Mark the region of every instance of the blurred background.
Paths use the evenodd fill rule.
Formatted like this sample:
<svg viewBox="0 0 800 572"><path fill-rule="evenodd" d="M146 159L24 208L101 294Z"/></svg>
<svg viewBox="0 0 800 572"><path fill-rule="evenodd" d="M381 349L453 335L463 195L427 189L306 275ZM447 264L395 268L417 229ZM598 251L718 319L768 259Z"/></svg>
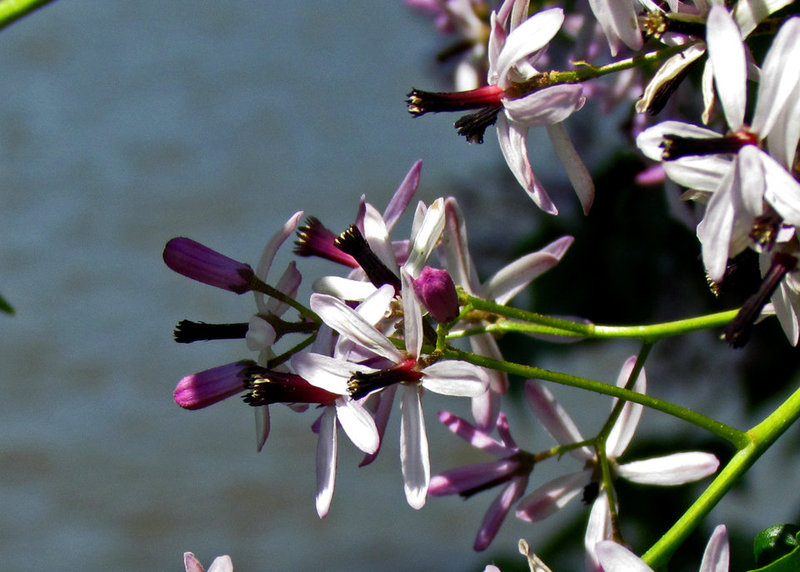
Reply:
<svg viewBox="0 0 800 572"><path fill-rule="evenodd" d="M398 415L395 411L382 455L373 465L358 470L359 453L341 438L337 488L330 515L320 522L314 509L316 436L309 430L315 416L273 406L272 434L262 453L256 453L253 414L236 398L195 413L179 409L172 400L174 385L184 375L249 356L242 341L176 345L172 327L183 318L211 322L247 321L253 310L253 299L204 286L172 273L161 262L162 247L172 236L189 236L235 258L254 264L271 233L297 209L318 217L334 231L351 224L362 193L381 210L415 159L424 159L419 199L456 194L468 215L470 237L482 276L568 232L579 239L562 264L517 301L524 306L608 322L663 320L731 307L747 295L732 291L733 301L716 301L707 293L692 232L668 216L661 189L636 189L626 183L642 164L617 152L615 126L589 104L583 121L568 123L598 178L598 197L592 217L584 219L547 142L531 142L534 166L564 214L557 220L541 214L507 173L491 128L484 145L467 145L451 128L454 116L411 119L403 102L409 88L448 89L448 73L434 62L444 45L429 21L396 2L314 3L59 0L0 32L0 291L17 313L0 317L0 551L4 569L181 570L183 551L194 551L207 565L216 554L231 554L237 570L297 569L354 570L479 570L492 561L520 567L515 545L522 536L558 570L579 567L586 511L577 501L548 522L531 526L510 518L486 553L474 554L471 543L494 491L469 499L433 499L418 513L404 503L398 456ZM735 353L706 332L659 344L647 366L651 392L744 427L762 414L795 376L797 361L774 324L766 324L761 346ZM796 474L797 463L778 447L754 470L753 484L728 498L687 548L687 560L696 563L713 524L748 519L743 542L769 523L797 519L797 503L782 502L775 474ZM511 337L504 341L509 358L610 382L636 346L625 342L557 346ZM630 542L644 548L666 527L652 513L673 518L702 488L682 487L677 501L649 488L622 486L622 503L631 513ZM647 412L629 458L700 447L730 456L730 450L660 414ZM425 395L433 472L488 459L439 426L434 413L444 407L466 417L469 404ZM554 388L587 436L599 427L610 406L608 398ZM513 435L528 450L550 448L551 442L513 394L508 407ZM530 489L576 466L565 459L536 468ZM308 283L334 266L303 259L298 264ZM277 258L282 267L292 258L288 246ZM679 443L662 440L678 426ZM642 506L650 528L634 518ZM797 446L797 433L783 440ZM735 399L747 387L748 400Z"/></svg>

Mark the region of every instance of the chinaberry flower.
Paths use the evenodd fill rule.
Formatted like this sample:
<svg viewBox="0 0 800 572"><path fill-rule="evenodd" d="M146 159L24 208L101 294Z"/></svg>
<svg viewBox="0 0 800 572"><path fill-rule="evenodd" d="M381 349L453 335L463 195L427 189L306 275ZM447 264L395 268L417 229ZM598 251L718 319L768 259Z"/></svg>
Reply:
<svg viewBox="0 0 800 572"><path fill-rule="evenodd" d="M401 405L401 463L406 497L411 507L420 508L424 505L430 477L430 470L426 432L422 414L421 397L423 388L446 395L473 397L485 391L489 381L480 368L460 361L442 360L429 363L426 356L422 355L422 313L407 270L401 269L404 327L403 332L404 350L397 348L392 341L370 321L336 297L318 293L311 296L311 307L325 323L344 338L361 347L362 351L353 355L363 356L364 349L385 365L379 368L347 360L348 354L336 357L313 353L298 353L291 360L296 371L312 383L329 391L357 400L382 389L400 384L404 389ZM388 311L391 298L387 296L383 310ZM380 290L391 293L389 284Z"/></svg>
<svg viewBox="0 0 800 572"><path fill-rule="evenodd" d="M653 572L651 568L642 560L625 547L610 540L606 540L598 543L596 547L596 554L604 572ZM727 528L723 525L719 525L714 530L705 549L699 570L699 572L728 572L730 556L729 552Z"/></svg>
<svg viewBox="0 0 800 572"><path fill-rule="evenodd" d="M449 470L432 477L428 491L428 496L441 496L455 494L467 498L477 493L499 485L506 485L490 506L482 522L473 546L476 551L481 551L487 548L496 535L509 510L523 494L534 466L533 455L522 450L517 446L510 434L506 417L502 413L498 416L497 429L500 437L499 441L460 418L448 412L440 412L439 418L451 431L477 448L484 450L497 457L497 461L465 466Z"/></svg>
<svg viewBox="0 0 800 572"><path fill-rule="evenodd" d="M488 85L469 91L450 93L436 93L412 90L408 96L408 111L416 117L429 112L479 110L456 121L457 131L471 142L482 142L485 129L495 123L501 150L513 174L536 204L548 213L557 214L558 210L534 174L529 161L526 137L530 127L546 126L558 156L567 167L567 174L580 199L584 212L588 212L595 192L591 178L560 123L585 104L582 87L577 84L547 84L547 73L540 73L534 66L564 22L564 11L559 7L538 12L526 20L528 1L506 0L498 13L491 14L491 28L488 46L489 67L487 79Z"/></svg>
<svg viewBox="0 0 800 572"><path fill-rule="evenodd" d="M609 529L611 507L600 480L599 456L586 446L570 449L569 454L583 463L583 469L557 478L543 485L520 501L516 511L516 517L529 522L535 522L546 518L560 509L583 491L584 502L593 504L586 536L587 549L591 554L594 544L603 538ZM666 486L683 484L701 479L715 472L719 462L714 455L700 452L688 452L626 463L617 462L633 437L643 410L643 405L626 402L606 441L606 455L613 475L636 483ZM545 386L534 380L526 382L525 395L528 403L548 433L562 446L585 441L574 422ZM617 379L617 386L625 386L634 366L636 358L628 358ZM645 371L642 369L632 389L642 394L646 388Z"/></svg>

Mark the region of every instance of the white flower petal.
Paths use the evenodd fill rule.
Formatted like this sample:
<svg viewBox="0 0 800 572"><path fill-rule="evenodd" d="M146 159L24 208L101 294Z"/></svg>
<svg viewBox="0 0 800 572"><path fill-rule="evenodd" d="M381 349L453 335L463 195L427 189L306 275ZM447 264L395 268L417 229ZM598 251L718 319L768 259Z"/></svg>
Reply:
<svg viewBox="0 0 800 572"><path fill-rule="evenodd" d="M611 538L613 533L610 505L606 490L601 490L591 509L584 540L586 555L586 570L598 570L599 563L595 549L596 545L600 542Z"/></svg>
<svg viewBox="0 0 800 572"><path fill-rule="evenodd" d="M790 100L791 96L800 82L800 18L791 18L785 22L775 36L763 63L759 85L756 106L752 123L752 129L763 139L769 134L775 121L785 105L797 105L796 99Z"/></svg>
<svg viewBox="0 0 800 572"><path fill-rule="evenodd" d="M424 506L430 479L430 466L427 436L422 411L420 396L421 388L415 384L405 387L401 404L401 441L400 446L401 466L404 483L404 488L407 501L412 508L419 509Z"/></svg>
<svg viewBox="0 0 800 572"><path fill-rule="evenodd" d="M644 43L639 28L635 5L633 1L598 0L588 0L592 11L600 24L607 39L612 56L616 56L622 43L634 50L640 49Z"/></svg>
<svg viewBox="0 0 800 572"><path fill-rule="evenodd" d="M378 449L380 440L375 422L371 415L359 402L344 397L335 400L336 414L343 429L355 446L367 454L375 453Z"/></svg>
<svg viewBox="0 0 800 572"><path fill-rule="evenodd" d="M337 459L336 415L333 407L327 406L324 410L320 419L317 449L317 457L316 474L317 480L316 509L320 518L324 518L328 513L334 491Z"/></svg>
<svg viewBox="0 0 800 572"><path fill-rule="evenodd" d="M566 411L555 398L550 390L537 380L527 380L524 389L526 400L534 415L551 437L553 437L559 445L567 445L578 442L585 440L584 439L574 422ZM583 462L587 462L595 459L594 453L585 446L578 449L569 450L570 455Z"/></svg>
<svg viewBox="0 0 800 572"><path fill-rule="evenodd" d="M489 382L488 377L482 368L465 362L454 360L441 360L423 369L421 383L428 390L445 395L465 397L475 397L481 395L487 390Z"/></svg>
<svg viewBox="0 0 800 572"><path fill-rule="evenodd" d="M264 249L256 268L255 273L261 280L266 281L273 259L279 248L287 238L293 234L298 224L300 219L303 215L303 211L298 211L288 219L277 233L271 237ZM254 295L257 308L262 313L267 311L264 293L253 290Z"/></svg>
<svg viewBox="0 0 800 572"><path fill-rule="evenodd" d="M422 321L422 308L414 290L411 278L404 268L400 268L402 286L401 293L404 317L404 340L406 352L415 358L419 357L423 342Z"/></svg>
<svg viewBox="0 0 800 572"><path fill-rule="evenodd" d="M598 560L604 571L609 572L652 572L652 569L643 562L640 558L624 547L611 540L605 540L595 544L595 550Z"/></svg>
<svg viewBox="0 0 800 572"><path fill-rule="evenodd" d="M577 84L561 84L539 90L520 98L503 100L503 105L508 118L512 121L521 123L528 127L549 125L561 122L583 106L586 100L582 86Z"/></svg>
<svg viewBox="0 0 800 572"><path fill-rule="evenodd" d="M257 442L257 451L260 452L267 440L270 430L270 422L269 409L267 405L254 407L254 411Z"/></svg>
<svg viewBox="0 0 800 572"><path fill-rule="evenodd" d="M726 269L735 216L736 212L733 191L735 169L731 169L724 177L718 189L713 194L707 206L705 215L697 228L697 236L701 243L703 261L707 272L712 281L718 282L722 281Z"/></svg>
<svg viewBox="0 0 800 572"><path fill-rule="evenodd" d="M348 395L348 382L355 371L369 373L377 370L359 364L347 362L324 355L305 352L301 352L292 356L291 363L296 373L313 385L339 395Z"/></svg>
<svg viewBox="0 0 800 572"><path fill-rule="evenodd" d="M614 459L619 457L627 447L635 432L645 406L628 401L624 405L620 414L609 434L606 443L606 449L608 457ZM636 362L636 356L627 358L618 376L617 387L624 387L631 373ZM642 368L631 390L641 393L646 393L646 376L644 368Z"/></svg>
<svg viewBox="0 0 800 572"><path fill-rule="evenodd" d="M372 205L366 202L364 217L364 236L371 249L380 260L390 269L397 268L398 265L394 255L388 229L382 216Z"/></svg>
<svg viewBox="0 0 800 572"><path fill-rule="evenodd" d="M730 559L727 529L725 525L718 525L714 530L704 552L699 572L728 572Z"/></svg>
<svg viewBox="0 0 800 572"><path fill-rule="evenodd" d="M571 184L579 199L584 214L588 214L594 200L595 188L591 175L580 157L563 125L558 123L545 126L556 154L564 167Z"/></svg>
<svg viewBox="0 0 800 572"><path fill-rule="evenodd" d="M715 473L719 465L718 459L713 454L698 452L687 452L622 464L617 467L619 476L636 483L663 486L678 485L696 481Z"/></svg>
<svg viewBox="0 0 800 572"><path fill-rule="evenodd" d="M430 205L418 230L412 238L408 258L404 266L412 278L417 278L440 239L445 225L444 210L444 199L439 198Z"/></svg>
<svg viewBox="0 0 800 572"><path fill-rule="evenodd" d="M399 352L388 338L354 310L338 299L332 296L324 294L312 294L310 301L311 308L334 330L365 347L394 362L400 362L404 356Z"/></svg>
<svg viewBox="0 0 800 572"><path fill-rule="evenodd" d="M554 8L538 12L526 20L508 35L497 58L493 69L498 78L497 84L504 88L509 87L503 83L512 67L519 62L524 60L531 63L536 60L537 53L544 48L558 32L564 20L564 13L562 8Z"/></svg>
<svg viewBox="0 0 800 572"><path fill-rule="evenodd" d="M535 177L528 158L526 139L528 128L518 124L510 122L504 115L500 115L497 120L496 125L497 134L502 153L510 169L520 184L526 191L533 201L544 211L554 215L559 212L544 189Z"/></svg>
<svg viewBox="0 0 800 572"><path fill-rule="evenodd" d="M712 65L717 92L720 101L729 127L734 130L740 129L743 124L746 101L746 60L744 46L740 31L729 12L720 4L713 4L709 12L706 29L708 52Z"/></svg>
<svg viewBox="0 0 800 572"><path fill-rule="evenodd" d="M338 276L325 276L319 278L313 282L312 287L313 291L317 293L329 294L342 300L358 301L363 300L376 291L375 286L369 282L358 280L354 280Z"/></svg>
<svg viewBox="0 0 800 572"><path fill-rule="evenodd" d="M794 226L800 226L800 183L778 163L763 151L760 156L766 182L766 187L763 198L784 218L784 223Z"/></svg>

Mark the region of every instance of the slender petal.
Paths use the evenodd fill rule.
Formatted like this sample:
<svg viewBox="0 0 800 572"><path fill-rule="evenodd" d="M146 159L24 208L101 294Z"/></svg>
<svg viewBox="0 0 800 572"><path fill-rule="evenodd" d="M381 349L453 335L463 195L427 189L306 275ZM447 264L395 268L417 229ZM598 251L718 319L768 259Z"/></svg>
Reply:
<svg viewBox="0 0 800 572"><path fill-rule="evenodd" d="M495 537L510 508L522 495L527 484L527 478L522 479L513 479L493 502L484 517L473 546L474 551L481 551L486 549Z"/></svg>
<svg viewBox="0 0 800 572"><path fill-rule="evenodd" d="M316 471L317 481L316 508L319 518L324 518L328 513L334 491L337 459L337 448L336 415L333 407L325 407L320 421L318 438Z"/></svg>
<svg viewBox="0 0 800 572"><path fill-rule="evenodd" d="M544 189L539 183L535 177L528 158L526 141L527 127L511 123L503 116L499 116L496 125L498 139L503 155L512 172L520 184L526 191L534 202L544 211L554 215L559 212Z"/></svg>
<svg viewBox="0 0 800 572"><path fill-rule="evenodd" d="M274 258L279 248L287 238L294 233L303 215L303 211L298 211L288 219L275 235L273 235L265 246L259 261L256 267L256 275L262 280L266 282ZM264 294L254 290L254 295L257 307L259 312L266 313L267 309Z"/></svg>
<svg viewBox="0 0 800 572"><path fill-rule="evenodd" d="M440 394L453 396L474 397L481 395L487 390L489 381L483 370L476 366L461 361L451 360L441 360L423 369L422 386L429 390Z"/></svg>
<svg viewBox="0 0 800 572"><path fill-rule="evenodd" d="M378 431L373 418L359 402L344 397L336 400L335 405L337 417L345 432L356 447L368 454L376 453L379 445L379 438Z"/></svg>
<svg viewBox="0 0 800 572"><path fill-rule="evenodd" d="M775 36L763 63L759 85L756 107L751 128L763 138L769 134L775 122L786 104L797 106L797 99L789 100L800 81L800 18L795 17L786 21Z"/></svg>
<svg viewBox="0 0 800 572"><path fill-rule="evenodd" d="M595 547L595 551L599 561L603 568L607 572L652 572L652 569L628 549L611 540L605 540L598 543Z"/></svg>
<svg viewBox="0 0 800 572"><path fill-rule="evenodd" d="M391 199L389 203L384 211L383 216L387 229L391 231L402 214L404 213L417 190L419 183L421 174L422 160L417 160L412 166Z"/></svg>
<svg viewBox="0 0 800 572"><path fill-rule="evenodd" d="M588 214L594 200L595 190L594 184L590 174L573 144L563 124L559 123L545 125L557 156L566 170L567 175L579 199L584 215Z"/></svg>
<svg viewBox="0 0 800 572"><path fill-rule="evenodd" d="M708 15L707 26L707 41L709 57L712 65L718 95L729 127L734 130L740 129L743 125L746 102L746 61L743 40L739 29L731 15L722 4L713 4Z"/></svg>
<svg viewBox="0 0 800 572"><path fill-rule="evenodd" d="M635 403L629 401L625 403L616 423L610 432L606 444L607 453L610 458L618 458L626 449L635 432L644 409L643 405ZM624 387L631 373L636 361L636 357L629 357L622 367L617 380L617 386ZM632 388L637 393L646 393L646 377L644 369L642 368Z"/></svg>
<svg viewBox="0 0 800 572"><path fill-rule="evenodd" d="M329 326L343 335L395 362L401 361L403 356L386 337L371 324L354 310L338 299L332 296L324 294L312 294L310 301L310 306Z"/></svg>
<svg viewBox="0 0 800 572"><path fill-rule="evenodd" d="M557 264L570 245L574 241L573 237L563 237L544 249L524 256L501 269L484 285L484 293L486 298L491 299L500 304L505 304L509 301L518 293L530 284L530 282ZM551 247L555 249L555 253L550 251Z"/></svg>
<svg viewBox="0 0 800 572"><path fill-rule="evenodd" d="M719 465L718 459L713 454L698 452L686 452L618 465L618 475L630 481L642 484L665 486L678 485L696 481L715 473Z"/></svg>
<svg viewBox="0 0 800 572"><path fill-rule="evenodd" d="M727 529L725 525L718 525L714 530L706 547L701 564L699 572L728 572L730 559Z"/></svg>
<svg viewBox="0 0 800 572"><path fill-rule="evenodd" d="M591 469L579 472L572 473L556 478L543 485L522 499L517 506L516 513L517 518L527 522L535 522L545 519L559 510L582 491L583 487L588 483L591 475Z"/></svg>
<svg viewBox="0 0 800 572"><path fill-rule="evenodd" d="M407 501L412 508L419 509L424 506L430 479L430 466L427 436L422 411L420 395L421 389L416 383L405 387L401 407L401 441L400 454L405 493Z"/></svg>
<svg viewBox="0 0 800 572"><path fill-rule="evenodd" d="M564 20L564 13L562 8L553 8L538 12L526 20L508 35L493 68L499 79L499 86L505 89L509 86L504 84L504 80L508 75L511 68L522 59L536 60L536 53L545 48L559 30Z"/></svg>
<svg viewBox="0 0 800 572"><path fill-rule="evenodd" d="M551 393L541 382L534 380L528 380L525 385L525 394L526 400L538 420L543 426L550 436L554 438L559 445L566 445L583 441L583 437L572 419ZM581 461L585 462L595 458L595 455L585 446L578 449L569 450L569 454Z"/></svg>

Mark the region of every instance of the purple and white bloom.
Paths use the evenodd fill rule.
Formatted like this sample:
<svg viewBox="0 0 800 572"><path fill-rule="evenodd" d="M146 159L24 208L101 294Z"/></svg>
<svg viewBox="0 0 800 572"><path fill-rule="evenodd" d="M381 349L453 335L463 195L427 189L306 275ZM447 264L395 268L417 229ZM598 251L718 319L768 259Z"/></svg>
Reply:
<svg viewBox="0 0 800 572"><path fill-rule="evenodd" d="M701 452L685 452L633 462L622 463L618 461L629 444L638 425L643 409L642 405L630 402L626 402L606 441L606 454L613 475L636 483L663 486L679 485L705 478L717 470L719 462L714 455ZM529 522L541 521L562 508L582 491L587 498L594 487L597 492L602 493L602 486L599 490L599 457L586 446L569 450L570 455L583 463L583 468L579 471L559 477L543 485L524 498L517 507L516 517ZM546 387L536 380L530 380L526 383L525 392L526 400L548 433L562 446L585 441L574 422ZM590 521L591 535L587 529L587 542L599 540L598 532L609 529L604 523L610 522L610 508L606 494L600 494L594 502ZM635 364L635 358L631 357L624 363L616 384L621 387L625 385ZM646 389L646 376L642 369L632 389L643 394Z"/></svg>
<svg viewBox="0 0 800 572"><path fill-rule="evenodd" d="M789 224L795 226L800 222L800 185L789 172L800 135L800 111L796 103L800 88L800 18L792 18L786 21L777 34L763 64L753 120L749 126L744 124L747 69L742 33L732 17L722 5L714 4L709 11L707 42L719 98L731 133L725 136L704 128L678 122L664 122L644 131L637 139L637 144L646 156L656 160L662 160L667 176L679 184L711 194L704 218L696 229L702 248L703 260L710 278L718 283L723 278L728 259L751 245L751 232L756 221L771 207ZM769 154L759 147L766 140Z"/></svg>
<svg viewBox="0 0 800 572"><path fill-rule="evenodd" d="M465 116L455 123L458 131L471 142L482 142L485 129L496 122L499 144L506 162L520 184L539 207L548 213L557 214L558 210L534 174L529 160L526 137L530 127L545 126L558 156L567 168L567 174L581 202L584 212L588 212L594 197L594 186L588 171L580 159L561 122L585 104L582 85L564 84L525 89L522 84L533 80L542 73L534 67L537 61L546 51L548 44L558 32L564 20L563 8L554 8L538 12L526 20L528 0L505 0L499 11L491 13L491 29L488 46L489 69L486 86L470 91L451 93L435 93L413 90L407 99L409 112L415 116L430 112L478 109L476 113Z"/></svg>
<svg viewBox="0 0 800 572"><path fill-rule="evenodd" d="M652 568L628 549L610 540L606 540L598 543L595 550L600 564L605 572L652 572ZM718 525L714 530L705 549L699 570L699 572L727 572L729 568L729 560L730 560L727 529L724 525Z"/></svg>
<svg viewBox="0 0 800 572"><path fill-rule="evenodd" d="M424 505L430 478L430 466L426 432L422 413L421 396L424 389L447 395L473 397L486 391L488 380L482 369L467 363L453 360L441 360L428 365L420 359L423 340L421 308L414 292L409 273L401 268L405 350L398 349L391 340L370 321L336 297L318 293L311 296L311 307L326 324L346 339L380 359L387 366L378 368L336 357L312 353L299 353L293 357L292 364L296 371L312 383L334 393L357 400L371 393L396 384L402 384L404 389L401 404L401 462L406 498L411 506L418 509ZM380 314L388 312L392 300L388 296ZM382 290L389 291L390 285L385 285Z"/></svg>
<svg viewBox="0 0 800 572"><path fill-rule="evenodd" d="M492 487L502 484L506 485L490 506L485 515L473 546L474 550L481 551L487 548L496 535L509 510L521 497L527 486L530 475L534 467L534 456L522 450L518 447L510 434L507 420L504 414L500 413L497 422L497 430L500 437L499 441L460 418L448 412L439 412L439 419L448 429L474 446L497 457L497 461L465 466L449 470L432 477L428 491L428 496L441 496L457 494L465 498Z"/></svg>
<svg viewBox="0 0 800 572"><path fill-rule="evenodd" d="M538 251L526 255L504 267L482 284L479 280L476 267L470 253L465 219L456 199L449 197L445 202L445 231L442 236L447 267L455 283L469 294L505 305L529 285L531 281L557 264L565 254L574 240L570 235L562 237ZM505 394L508 387L508 375L496 370L485 370L490 380L490 391L472 400L472 415L481 430L489 430L495 425L500 403L500 395ZM495 338L491 333L469 336L470 347L474 353L500 360L504 359Z"/></svg>
<svg viewBox="0 0 800 572"><path fill-rule="evenodd" d="M233 572L233 566L231 557L229 555L225 555L216 557L207 571L192 552L186 552L184 555L184 560L185 572Z"/></svg>

